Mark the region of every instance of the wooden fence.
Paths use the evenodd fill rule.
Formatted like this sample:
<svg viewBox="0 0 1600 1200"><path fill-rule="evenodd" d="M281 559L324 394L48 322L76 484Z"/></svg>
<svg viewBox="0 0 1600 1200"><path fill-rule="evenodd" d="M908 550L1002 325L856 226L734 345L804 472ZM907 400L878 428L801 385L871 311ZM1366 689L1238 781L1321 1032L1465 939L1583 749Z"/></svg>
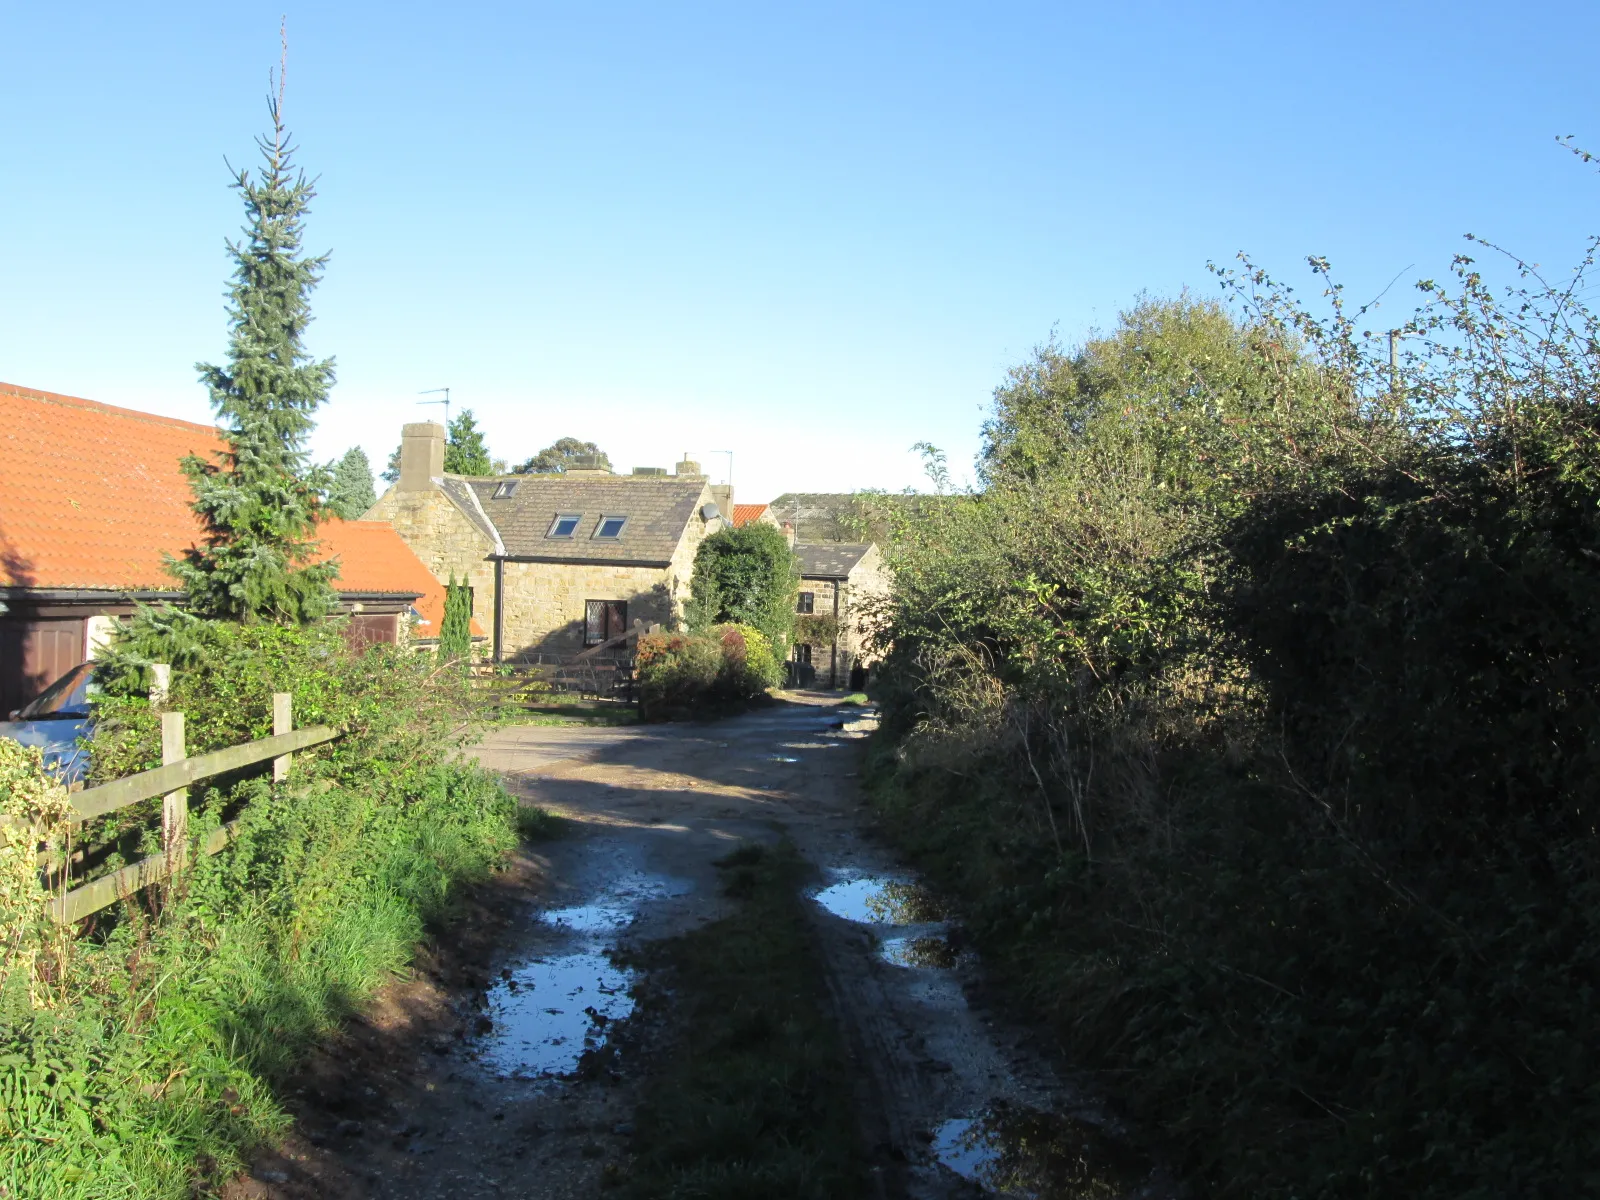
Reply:
<svg viewBox="0 0 1600 1200"><path fill-rule="evenodd" d="M274 695L274 736L191 757L186 754L184 713L174 711L161 714L163 766L77 792L70 797L73 812L68 821L74 826L145 800L162 797L162 853L139 860L102 877L57 895L49 907L56 921L69 925L177 872L185 867L188 848L188 785L270 760L275 781L286 779L294 752L338 739L344 731L324 726L293 730L291 696L281 693ZM214 831L198 849L204 854L216 854L229 843L238 824L233 820ZM62 887L71 865L62 864Z"/></svg>

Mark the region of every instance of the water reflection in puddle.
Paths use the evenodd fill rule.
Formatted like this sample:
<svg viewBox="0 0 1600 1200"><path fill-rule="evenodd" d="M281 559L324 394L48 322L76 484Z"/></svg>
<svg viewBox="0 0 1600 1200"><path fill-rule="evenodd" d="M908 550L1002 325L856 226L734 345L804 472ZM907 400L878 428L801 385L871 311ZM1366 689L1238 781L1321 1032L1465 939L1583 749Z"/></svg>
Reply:
<svg viewBox="0 0 1600 1200"><path fill-rule="evenodd" d="M926 924L940 921L946 915L935 897L919 884L881 877L865 877L845 880L830 886L817 893L815 899L828 912L845 919L867 924L902 925Z"/></svg>
<svg viewBox="0 0 1600 1200"><path fill-rule="evenodd" d="M897 966L944 969L953 968L957 959L957 952L946 937L934 935L899 937L885 940L880 947L880 954L887 961Z"/></svg>
<svg viewBox="0 0 1600 1200"><path fill-rule="evenodd" d="M627 1017L635 1007L630 992L634 974L611 963L603 953L597 951L555 956L535 961L519 969L489 992L487 1014L494 1026L480 1041L480 1059L503 1079L571 1074L578 1066L584 1051L596 1048L603 1042L608 1024Z"/></svg>
<svg viewBox="0 0 1600 1200"><path fill-rule="evenodd" d="M937 1127L931 1149L937 1161L955 1173L994 1194L1046 1200L1086 1200L1124 1196L1146 1171L1133 1153L1094 1126L1062 1116L1029 1109L998 1107L975 1119L950 1120Z"/></svg>
<svg viewBox="0 0 1600 1200"><path fill-rule="evenodd" d="M544 910L537 921L566 945L558 952L541 956L511 971L487 993L487 1028L473 1045L479 1061L502 1079L568 1075L578 1068L585 1052L604 1045L610 1024L631 1015L633 973L614 964L608 956L618 933L632 923L646 904L688 892L688 883L633 870L616 879L591 903Z"/></svg>

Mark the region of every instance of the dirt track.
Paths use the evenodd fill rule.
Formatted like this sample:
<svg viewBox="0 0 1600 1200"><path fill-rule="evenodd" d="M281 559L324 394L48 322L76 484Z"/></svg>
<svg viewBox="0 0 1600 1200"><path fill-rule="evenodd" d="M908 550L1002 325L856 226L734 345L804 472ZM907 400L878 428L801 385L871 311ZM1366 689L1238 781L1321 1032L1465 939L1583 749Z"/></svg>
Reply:
<svg viewBox="0 0 1600 1200"><path fill-rule="evenodd" d="M823 899L855 920L815 907L832 998L860 1072L858 1100L880 1195L931 1198L979 1194L974 1180L1002 1167L1036 1195L1157 1195L1169 1190L1149 1180L1107 1191L1057 1190L1039 1171L1080 1169L1086 1131L1096 1143L1116 1128L1055 1077L1040 1046L985 1005L981 972L914 888L906 875L867 834L856 780L864 721L821 696L799 696L772 708L714 724L619 728L517 727L495 731L477 753L519 796L570 819L574 831L519 861L456 935L308 1070L294 1137L229 1191L235 1197L572 1197L597 1195L626 1164L637 1080L649 1069L648 1055L589 1061L574 1075L579 1052L604 1045L609 1021L626 1015L628 979L605 955L618 945L666 936L713 919L722 911L712 863L743 839L771 841L786 833L818 870ZM1076 1115L1057 1167L1013 1163L1000 1125L1039 1110ZM1021 1140L1049 1143L1034 1127Z"/></svg>

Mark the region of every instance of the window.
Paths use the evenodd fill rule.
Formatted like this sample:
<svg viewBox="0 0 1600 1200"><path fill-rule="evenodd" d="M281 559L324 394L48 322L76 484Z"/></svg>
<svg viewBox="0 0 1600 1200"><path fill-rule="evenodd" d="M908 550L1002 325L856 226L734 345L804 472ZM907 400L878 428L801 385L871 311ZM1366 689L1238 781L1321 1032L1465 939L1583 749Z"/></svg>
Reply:
<svg viewBox="0 0 1600 1200"><path fill-rule="evenodd" d="M588 646L596 645L627 632L627 605L626 601L600 600L586 600L585 605L585 621L584 644Z"/></svg>
<svg viewBox="0 0 1600 1200"><path fill-rule="evenodd" d="M814 614L815 593L810 591L802 591L798 593L796 612L800 614Z"/></svg>
<svg viewBox="0 0 1600 1200"><path fill-rule="evenodd" d="M506 499L511 498L515 494L519 481L505 481L498 484L492 496L493 499Z"/></svg>
<svg viewBox="0 0 1600 1200"><path fill-rule="evenodd" d="M800 664L808 666L812 664L812 647L810 644L800 643L795 646L794 651L794 661Z"/></svg>
<svg viewBox="0 0 1600 1200"><path fill-rule="evenodd" d="M579 514L557 514L547 534L547 538L572 538L582 518Z"/></svg>
<svg viewBox="0 0 1600 1200"><path fill-rule="evenodd" d="M615 539L619 537L626 523L626 518L621 516L602 516L598 523L593 536L602 539Z"/></svg>

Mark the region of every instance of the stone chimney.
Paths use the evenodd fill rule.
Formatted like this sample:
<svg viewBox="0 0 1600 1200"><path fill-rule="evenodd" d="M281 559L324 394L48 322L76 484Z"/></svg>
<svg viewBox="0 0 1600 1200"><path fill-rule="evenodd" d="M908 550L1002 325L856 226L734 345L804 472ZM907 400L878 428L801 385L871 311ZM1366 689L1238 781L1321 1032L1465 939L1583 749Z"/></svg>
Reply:
<svg viewBox="0 0 1600 1200"><path fill-rule="evenodd" d="M446 435L445 427L437 422L404 424L402 432L400 475L398 490L402 492L430 491L443 478Z"/></svg>
<svg viewBox="0 0 1600 1200"><path fill-rule="evenodd" d="M724 485L711 485L708 489L724 518L725 523L730 529L733 525L734 514L733 489L731 484Z"/></svg>
<svg viewBox="0 0 1600 1200"><path fill-rule="evenodd" d="M796 543L796 537L795 528L793 524L789 522L783 522L781 528L790 549L793 549Z"/></svg>
<svg viewBox="0 0 1600 1200"><path fill-rule="evenodd" d="M687 451L685 457L675 465L674 472L677 476L699 476L703 474L699 463L687 458Z"/></svg>

